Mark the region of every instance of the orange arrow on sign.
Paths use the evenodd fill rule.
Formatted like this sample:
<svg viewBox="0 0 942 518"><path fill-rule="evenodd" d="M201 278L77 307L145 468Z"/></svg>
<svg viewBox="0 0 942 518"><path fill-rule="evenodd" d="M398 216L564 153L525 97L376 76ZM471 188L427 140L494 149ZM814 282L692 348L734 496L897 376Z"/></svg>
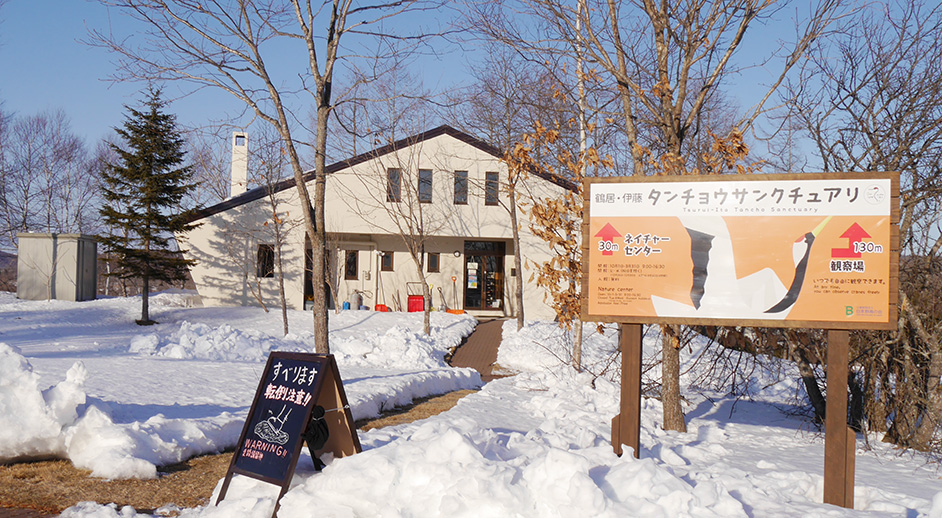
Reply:
<svg viewBox="0 0 942 518"><path fill-rule="evenodd" d="M606 223L606 225L593 237L600 237L604 241L611 242L616 237L621 236L621 233L614 228L610 223ZM613 249L603 250L602 255L613 255Z"/></svg>
<svg viewBox="0 0 942 518"><path fill-rule="evenodd" d="M831 254L833 258L860 258L862 254L858 251L855 251L855 243L860 242L863 238L867 238L871 237L866 231L855 222L839 237L848 239L848 248L832 248Z"/></svg>

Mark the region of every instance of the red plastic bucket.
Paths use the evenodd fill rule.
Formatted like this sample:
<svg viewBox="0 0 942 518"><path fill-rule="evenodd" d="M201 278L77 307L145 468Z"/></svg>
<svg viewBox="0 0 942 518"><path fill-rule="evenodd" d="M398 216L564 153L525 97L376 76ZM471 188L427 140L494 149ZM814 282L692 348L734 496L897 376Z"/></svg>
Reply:
<svg viewBox="0 0 942 518"><path fill-rule="evenodd" d="M421 295L408 295L408 312L421 312L425 310L424 301L424 297Z"/></svg>

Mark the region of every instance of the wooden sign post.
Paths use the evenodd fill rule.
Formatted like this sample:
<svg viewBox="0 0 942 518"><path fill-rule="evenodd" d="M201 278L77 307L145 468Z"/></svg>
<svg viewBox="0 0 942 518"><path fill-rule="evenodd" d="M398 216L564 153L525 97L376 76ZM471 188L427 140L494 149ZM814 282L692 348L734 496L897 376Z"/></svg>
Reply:
<svg viewBox="0 0 942 518"><path fill-rule="evenodd" d="M829 329L824 501L836 505L853 508L855 434L846 424L849 329L893 330L897 324L899 245L899 173L842 173L834 174L750 175L588 178L584 182L582 321L621 323L622 381L620 413L612 421L612 449L621 456L623 443L639 455L641 379L641 324L808 328Z"/></svg>
<svg viewBox="0 0 942 518"><path fill-rule="evenodd" d="M621 368L622 372L620 413L612 419L612 441L614 452L619 456L623 455L622 444L632 447L635 459L640 457L641 380L642 334L642 324L621 324L619 344L622 356Z"/></svg>
<svg viewBox="0 0 942 518"><path fill-rule="evenodd" d="M271 517L276 515L281 497L286 493L295 470L303 443L303 437L315 405L325 409L324 417L329 431L327 442L316 454L331 453L337 458L359 453L361 448L336 363L332 355L281 352L275 351L270 354L216 503L218 505L226 496L233 474L243 475L282 487Z"/></svg>

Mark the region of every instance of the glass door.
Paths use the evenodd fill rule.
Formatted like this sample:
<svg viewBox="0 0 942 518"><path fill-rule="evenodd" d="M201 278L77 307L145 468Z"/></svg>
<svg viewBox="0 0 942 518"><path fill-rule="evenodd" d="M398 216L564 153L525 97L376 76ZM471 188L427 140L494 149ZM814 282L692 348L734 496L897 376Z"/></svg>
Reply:
<svg viewBox="0 0 942 518"><path fill-rule="evenodd" d="M503 289L504 242L480 242L470 241L465 243L465 257L464 308L473 310L502 309Z"/></svg>

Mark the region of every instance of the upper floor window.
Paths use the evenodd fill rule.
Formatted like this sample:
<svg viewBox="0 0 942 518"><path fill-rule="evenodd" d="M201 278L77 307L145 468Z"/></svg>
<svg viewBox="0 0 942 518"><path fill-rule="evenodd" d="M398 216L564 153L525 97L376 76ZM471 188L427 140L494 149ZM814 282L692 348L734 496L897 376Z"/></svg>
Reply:
<svg viewBox="0 0 942 518"><path fill-rule="evenodd" d="M468 171L455 171L454 192L454 204L468 204Z"/></svg>
<svg viewBox="0 0 942 518"><path fill-rule="evenodd" d="M401 171L397 168L389 168L387 171L387 202L401 202Z"/></svg>
<svg viewBox="0 0 942 518"><path fill-rule="evenodd" d="M487 172L485 179L485 205L497 205L499 200L499 176L497 172Z"/></svg>
<svg viewBox="0 0 942 518"><path fill-rule="evenodd" d="M422 203L430 203L432 200L432 170L428 169L419 169L418 174L418 201Z"/></svg>

